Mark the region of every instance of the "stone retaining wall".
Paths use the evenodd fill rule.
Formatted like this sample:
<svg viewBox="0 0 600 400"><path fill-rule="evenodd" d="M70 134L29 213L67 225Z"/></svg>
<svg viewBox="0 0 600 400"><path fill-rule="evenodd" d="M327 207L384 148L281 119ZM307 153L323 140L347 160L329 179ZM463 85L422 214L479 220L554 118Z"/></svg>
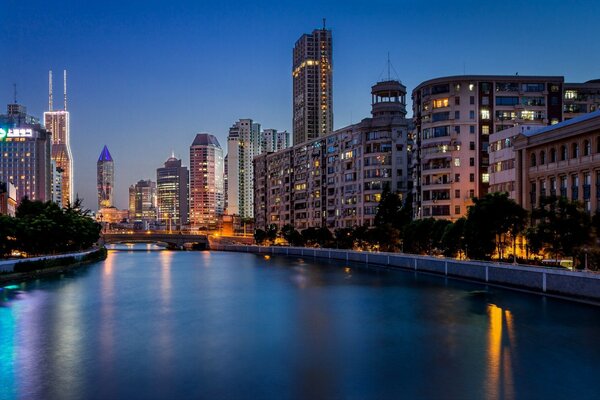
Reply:
<svg viewBox="0 0 600 400"><path fill-rule="evenodd" d="M475 281L517 288L578 299L590 300L596 302L600 301L600 274L591 272L576 271L521 265L474 261L463 261L454 259L394 253L376 253L334 249L324 249L289 247L272 247L241 245L219 245L213 244L210 250L230 251L318 258L364 263L387 267L419 271L454 277L463 278Z"/></svg>

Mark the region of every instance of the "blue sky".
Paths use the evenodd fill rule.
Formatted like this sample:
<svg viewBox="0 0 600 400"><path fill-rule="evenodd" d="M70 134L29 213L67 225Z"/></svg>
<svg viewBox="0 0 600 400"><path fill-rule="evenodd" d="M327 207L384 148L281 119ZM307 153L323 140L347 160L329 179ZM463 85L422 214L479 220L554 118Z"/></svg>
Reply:
<svg viewBox="0 0 600 400"><path fill-rule="evenodd" d="M370 110L370 85L384 77L388 51L397 77L411 90L422 81L441 76L466 74L529 74L564 75L571 83L600 78L600 60L598 24L600 1L428 1L272 1L76 1L0 0L0 50L5 62L0 63L0 106L12 101L13 83L17 84L19 102L27 106L30 113L40 117L47 106L47 70L55 70L55 90L62 87L62 68L68 68L72 145L75 161L75 189L92 210L96 204L95 180L96 160L105 143L116 161L116 206L127 207L127 187L140 179L155 179L155 171L173 151L189 165L189 147L196 132L213 132L224 147L229 127L239 118L253 118L265 127L291 131L291 51L298 36L321 26L323 16L333 33L334 59L334 122L336 129L366 117Z"/></svg>

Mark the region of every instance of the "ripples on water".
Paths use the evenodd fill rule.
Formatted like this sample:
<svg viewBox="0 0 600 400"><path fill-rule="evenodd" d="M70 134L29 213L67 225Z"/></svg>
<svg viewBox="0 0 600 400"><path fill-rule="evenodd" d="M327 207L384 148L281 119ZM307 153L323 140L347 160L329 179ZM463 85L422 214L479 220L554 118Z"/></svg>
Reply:
<svg viewBox="0 0 600 400"><path fill-rule="evenodd" d="M595 307L409 272L396 272L317 262L313 260L228 253L151 251L140 245L110 252L107 260L55 279L30 282L0 289L0 399L235 398L315 399L320 398L455 398L459 399L533 398L598 398L600 365L600 310Z"/></svg>

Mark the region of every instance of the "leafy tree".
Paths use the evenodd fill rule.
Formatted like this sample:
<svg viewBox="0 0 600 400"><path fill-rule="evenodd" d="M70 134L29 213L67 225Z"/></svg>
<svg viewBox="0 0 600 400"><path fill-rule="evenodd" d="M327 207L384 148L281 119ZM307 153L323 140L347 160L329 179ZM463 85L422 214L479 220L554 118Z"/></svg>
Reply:
<svg viewBox="0 0 600 400"><path fill-rule="evenodd" d="M276 224L273 224L269 225L266 231L266 239L272 243L273 242L274 242L277 237L278 229Z"/></svg>
<svg viewBox="0 0 600 400"><path fill-rule="evenodd" d="M10 255L12 251L16 249L16 243L15 239L16 229L16 219L7 215L0 215L0 257L5 257Z"/></svg>
<svg viewBox="0 0 600 400"><path fill-rule="evenodd" d="M281 236L292 246L304 246L304 240L301 234L290 224L285 224L282 228L280 232Z"/></svg>
<svg viewBox="0 0 600 400"><path fill-rule="evenodd" d="M591 223L589 215L585 212L579 203L570 201L562 197L551 196L541 200L539 207L533 210L532 215L532 219L537 223L528 232L528 240L532 249L536 252L547 248L557 261L560 256L573 256L578 248L583 245L590 239L591 227Z"/></svg>
<svg viewBox="0 0 600 400"><path fill-rule="evenodd" d="M354 228L339 228L334 231L335 241L336 247L342 249L352 249L354 240L353 238Z"/></svg>
<svg viewBox="0 0 600 400"><path fill-rule="evenodd" d="M399 195L396 193L392 193L389 189L389 185L386 185L381 195L381 197L374 220L374 226L379 227L390 223L395 228L400 229L411 221L411 212L409 207L405 207L402 202Z"/></svg>
<svg viewBox="0 0 600 400"><path fill-rule="evenodd" d="M504 193L490 193L481 198L473 198L474 205L469 207L465 229L465 235L469 251L470 258L489 259L495 251L502 259L509 235L511 237L514 248L517 235L522 232L525 226L527 214L525 210Z"/></svg>
<svg viewBox="0 0 600 400"><path fill-rule="evenodd" d="M465 228L466 218L462 217L453 223L447 225L444 230L441 240L441 247L445 256L454 257L461 254L465 254Z"/></svg>
<svg viewBox="0 0 600 400"><path fill-rule="evenodd" d="M265 241L267 238L267 232L261 229L256 229L254 235L255 242L259 245L262 245Z"/></svg>

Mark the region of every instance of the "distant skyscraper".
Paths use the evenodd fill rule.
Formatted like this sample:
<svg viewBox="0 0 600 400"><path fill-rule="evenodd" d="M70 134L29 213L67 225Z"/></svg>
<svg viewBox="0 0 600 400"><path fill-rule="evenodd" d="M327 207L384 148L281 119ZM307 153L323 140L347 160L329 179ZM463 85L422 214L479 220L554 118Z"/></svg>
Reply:
<svg viewBox="0 0 600 400"><path fill-rule="evenodd" d="M105 144L100 154L97 164L97 180L98 202L98 209L113 207L114 174L114 162L106 145Z"/></svg>
<svg viewBox="0 0 600 400"><path fill-rule="evenodd" d="M172 156L165 162L163 167L157 169L157 200L158 220L172 229L179 229L188 222L188 212L189 208L188 197L188 191L189 172L187 167L182 166L182 161Z"/></svg>
<svg viewBox="0 0 600 400"><path fill-rule="evenodd" d="M286 148L290 146L290 142L289 133L286 131L279 132L275 129L264 129L261 136L261 153L270 152L275 152Z"/></svg>
<svg viewBox="0 0 600 400"><path fill-rule="evenodd" d="M51 164L52 180L51 189L51 193L52 201L56 203L59 207L63 207L62 199L63 201L62 190L62 186L63 170L56 167L56 164L52 159Z"/></svg>
<svg viewBox="0 0 600 400"><path fill-rule="evenodd" d="M156 183L150 180L140 180L134 185L130 186L129 191L129 218L135 222L152 222L156 221Z"/></svg>
<svg viewBox="0 0 600 400"><path fill-rule="evenodd" d="M240 119L230 128L228 137L227 170L227 214L238 215L244 218L253 218L253 158L261 153L262 142L260 124L254 122L250 119Z"/></svg>
<svg viewBox="0 0 600 400"><path fill-rule="evenodd" d="M315 30L310 34L304 34L298 39L293 50L293 129L294 145L299 144L326 134L333 130L332 57L332 38L331 31L326 29L324 24L323 29Z"/></svg>
<svg viewBox="0 0 600 400"><path fill-rule="evenodd" d="M0 182L8 182L13 184L16 189L16 199L18 203L25 195L31 200L48 201L52 199L51 192L53 175L51 165L51 142L50 134L39 125L39 120L27 114L24 106L17 104L8 104L8 114L0 116Z"/></svg>
<svg viewBox="0 0 600 400"><path fill-rule="evenodd" d="M219 219L223 212L224 203L223 182L224 165L223 164L223 151L216 137L210 134L204 133L197 134L190 148L190 223L195 227L213 229L217 228Z"/></svg>
<svg viewBox="0 0 600 400"><path fill-rule="evenodd" d="M64 74L64 110L53 111L52 71L49 72L49 111L44 113L44 121L46 130L51 131L52 149L52 160L56 162L56 167L62 169L62 204L66 205L74 200L73 193L73 159L70 146L70 118L67 109L67 82L66 80L67 74L65 69Z"/></svg>

